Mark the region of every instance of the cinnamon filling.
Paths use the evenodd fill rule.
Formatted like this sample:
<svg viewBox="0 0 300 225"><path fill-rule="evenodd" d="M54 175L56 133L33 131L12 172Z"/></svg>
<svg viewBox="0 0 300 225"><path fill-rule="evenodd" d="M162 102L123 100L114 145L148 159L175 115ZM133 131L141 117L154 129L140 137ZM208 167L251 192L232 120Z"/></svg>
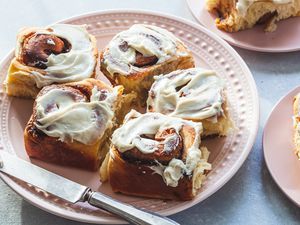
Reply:
<svg viewBox="0 0 300 225"><path fill-rule="evenodd" d="M274 17L278 16L278 12L276 11L272 12L269 12L263 15L257 22L257 24L263 24L267 23L273 19Z"/></svg>
<svg viewBox="0 0 300 225"><path fill-rule="evenodd" d="M57 55L63 53L69 52L71 48L71 45L66 39L60 38L54 35L48 34L33 34L24 41L22 54L21 57L24 64L30 66L42 69L46 69L47 67L46 63L49 56L49 55L53 54Z"/></svg>
<svg viewBox="0 0 300 225"><path fill-rule="evenodd" d="M174 158L180 158L182 154L182 150L183 146L181 135L177 134L175 130L171 128L167 129L162 131L163 132L158 132L154 137L155 142L156 141L160 143L156 146L152 146L157 149L152 153L146 154L142 153L139 149L135 148L132 149L124 152L122 155L123 158L130 162L138 162L136 161L142 162L147 164L151 164L155 163L155 160L165 165ZM142 138L146 138L153 139L150 137L145 135L144 134Z"/></svg>
<svg viewBox="0 0 300 225"><path fill-rule="evenodd" d="M135 61L134 66L139 67L149 66L153 65L157 63L158 59L156 56L145 56L141 53L137 51L136 52ZM129 46L127 42L125 41L123 41L119 46L120 50L124 52L126 52L128 50Z"/></svg>
<svg viewBox="0 0 300 225"><path fill-rule="evenodd" d="M126 52L128 50L129 46L127 42L125 41L123 41L119 46L120 49L124 52Z"/></svg>
<svg viewBox="0 0 300 225"><path fill-rule="evenodd" d="M157 63L158 59L156 56L147 56L149 57L144 56L139 52L136 51L136 56L135 61L136 59L134 66L139 67L149 66L153 65Z"/></svg>

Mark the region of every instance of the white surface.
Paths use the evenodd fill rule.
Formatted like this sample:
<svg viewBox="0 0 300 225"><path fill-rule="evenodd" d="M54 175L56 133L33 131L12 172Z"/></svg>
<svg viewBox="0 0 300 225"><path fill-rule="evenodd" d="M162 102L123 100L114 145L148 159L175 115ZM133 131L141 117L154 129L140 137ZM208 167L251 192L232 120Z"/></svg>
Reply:
<svg viewBox="0 0 300 225"><path fill-rule="evenodd" d="M263 158L261 140L263 126L274 103L289 90L300 84L300 75L299 52L279 54L258 53L237 49L252 71L258 86L261 104L261 119L258 137L251 153L247 160L234 178L217 193L205 201L185 211L170 217L182 224L267 224L297 224L300 219L299 209L283 195L270 176L266 168ZM15 44L15 38L18 28L25 26L43 26L71 16L91 11L118 8L133 8L154 10L168 13L194 20L188 9L184 0L124 0L120 1L116 0L105 1L101 0L88 0L77 1L73 0L55 1L21 1L13 0L5 1L1 0L0 5L0 25L1 29L0 42L0 58L4 57ZM40 224L47 225L84 224L70 221L49 214L27 203L14 193L0 180L0 224L11 225L36 225Z"/></svg>

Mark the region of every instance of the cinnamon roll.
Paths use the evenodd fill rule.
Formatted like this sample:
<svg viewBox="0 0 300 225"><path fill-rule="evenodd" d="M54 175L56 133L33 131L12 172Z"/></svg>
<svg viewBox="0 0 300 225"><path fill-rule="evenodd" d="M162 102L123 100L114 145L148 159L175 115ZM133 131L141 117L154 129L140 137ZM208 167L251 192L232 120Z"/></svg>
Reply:
<svg viewBox="0 0 300 225"><path fill-rule="evenodd" d="M216 14L219 16L216 20L216 26L220 29L224 30L228 32L234 32L242 30L251 28L257 24L265 24L265 31L270 32L275 31L277 27L276 22L285 19L292 17L300 16L300 0L206 0L207 9L211 12Z"/></svg>
<svg viewBox="0 0 300 225"><path fill-rule="evenodd" d="M293 140L295 148L295 152L298 158L300 159L300 93L294 97L293 110L293 131L294 129L293 136Z"/></svg>
<svg viewBox="0 0 300 225"><path fill-rule="evenodd" d="M214 71L205 70L200 68L193 68L185 70L179 70L165 75L155 76L155 81L150 89L147 101L147 112L158 112L167 115L197 122L202 122L204 130L203 136L214 135L216 134L222 136L226 135L229 131L231 127L231 121L228 115L224 83L222 79L216 75Z"/></svg>
<svg viewBox="0 0 300 225"><path fill-rule="evenodd" d="M29 157L36 158L46 161L62 165L71 166L92 170L96 170L106 154L109 148L108 140L113 130L116 126L116 115L121 108L120 103L123 88L119 86L112 88L101 81L90 78L82 81L65 84L54 84L43 88L39 93L34 103L33 113L25 129L24 136L26 150Z"/></svg>
<svg viewBox="0 0 300 225"><path fill-rule="evenodd" d="M17 44L15 52L15 56L10 65L4 86L8 95L23 97L35 98L40 89L45 86L55 83L64 83L78 81L95 76L95 69L97 61L97 50L95 37L89 34L84 26L63 24L56 24L45 28L26 28L20 31L17 37Z"/></svg>
<svg viewBox="0 0 300 225"><path fill-rule="evenodd" d="M202 131L202 124L164 115L159 113L151 113L141 114L132 109L125 118L124 123L121 127L115 130L112 136L112 144L110 151L101 167L100 173L102 181L108 179L113 191L132 195L166 199L189 200L193 198L201 186L205 176L206 171L211 170L211 165L207 162L209 153L206 147L200 147L201 142L200 135Z"/></svg>
<svg viewBox="0 0 300 225"><path fill-rule="evenodd" d="M140 98L146 98L147 92L153 82L153 76L159 74L168 73L177 69L182 69L194 67L194 61L191 53L183 43L171 33L164 29L155 26L139 24L135 24L130 28L118 34L112 39L108 45L100 54L101 70L108 79L115 85L123 84L125 92L137 92Z"/></svg>

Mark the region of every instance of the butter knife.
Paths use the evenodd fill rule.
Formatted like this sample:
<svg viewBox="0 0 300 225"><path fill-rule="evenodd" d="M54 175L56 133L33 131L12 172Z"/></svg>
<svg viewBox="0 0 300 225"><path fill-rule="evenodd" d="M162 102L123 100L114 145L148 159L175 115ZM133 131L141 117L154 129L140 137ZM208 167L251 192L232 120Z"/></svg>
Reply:
<svg viewBox="0 0 300 225"><path fill-rule="evenodd" d="M49 193L72 203L88 201L87 202L91 205L119 216L131 223L142 225L179 225L176 222L166 217L161 216L157 214L138 209L132 206L113 199L101 193L92 191L91 188L84 186L32 164L8 153L4 151L0 151L0 171L23 181L41 189Z"/></svg>

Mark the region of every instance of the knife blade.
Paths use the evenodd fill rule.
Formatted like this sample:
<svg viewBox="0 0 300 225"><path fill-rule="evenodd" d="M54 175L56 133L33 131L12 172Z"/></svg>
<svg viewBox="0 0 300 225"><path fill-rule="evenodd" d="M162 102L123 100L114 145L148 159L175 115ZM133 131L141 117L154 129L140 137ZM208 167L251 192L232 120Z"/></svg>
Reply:
<svg viewBox="0 0 300 225"><path fill-rule="evenodd" d="M84 186L51 172L37 166L10 154L2 150L0 153L0 172L7 174L39 188L49 193L72 203L87 201L89 204L117 215L134 224L145 225L177 225L178 223L166 217L161 216L157 214L138 209L132 206L113 199L101 193L92 191L89 187Z"/></svg>

